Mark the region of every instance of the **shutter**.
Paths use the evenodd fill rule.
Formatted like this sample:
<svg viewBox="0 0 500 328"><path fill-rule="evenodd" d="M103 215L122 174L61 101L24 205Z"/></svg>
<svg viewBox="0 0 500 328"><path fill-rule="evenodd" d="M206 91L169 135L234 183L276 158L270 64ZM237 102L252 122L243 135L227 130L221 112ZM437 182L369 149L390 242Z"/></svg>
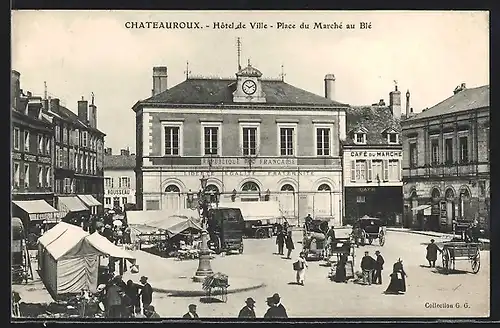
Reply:
<svg viewBox="0 0 500 328"><path fill-rule="evenodd" d="M397 168L396 166L397 172L397 177L398 181L399 181L403 180L401 178L402 173L401 162L400 160L397 160Z"/></svg>
<svg viewBox="0 0 500 328"><path fill-rule="evenodd" d="M367 181L372 181L372 162L371 160L367 160Z"/></svg>
<svg viewBox="0 0 500 328"><path fill-rule="evenodd" d="M383 160L382 164L383 166L383 181L388 181L388 170L389 172L388 163L389 165L388 160Z"/></svg>
<svg viewBox="0 0 500 328"><path fill-rule="evenodd" d="M355 162L353 159L351 162L351 182L355 182L356 180L355 163Z"/></svg>

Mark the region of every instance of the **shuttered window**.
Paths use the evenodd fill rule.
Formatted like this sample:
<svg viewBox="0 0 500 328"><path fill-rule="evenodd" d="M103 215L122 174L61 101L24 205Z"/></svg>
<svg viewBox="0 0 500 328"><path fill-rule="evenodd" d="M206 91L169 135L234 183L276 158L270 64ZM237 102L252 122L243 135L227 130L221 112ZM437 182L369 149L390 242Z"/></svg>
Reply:
<svg viewBox="0 0 500 328"><path fill-rule="evenodd" d="M389 173L389 169L388 160L383 160L383 181L388 181L389 179L388 180Z"/></svg>
<svg viewBox="0 0 500 328"><path fill-rule="evenodd" d="M372 162L371 160L367 160L367 181L372 181Z"/></svg>
<svg viewBox="0 0 500 328"><path fill-rule="evenodd" d="M353 159L351 162L351 182L355 182L356 180L355 162Z"/></svg>

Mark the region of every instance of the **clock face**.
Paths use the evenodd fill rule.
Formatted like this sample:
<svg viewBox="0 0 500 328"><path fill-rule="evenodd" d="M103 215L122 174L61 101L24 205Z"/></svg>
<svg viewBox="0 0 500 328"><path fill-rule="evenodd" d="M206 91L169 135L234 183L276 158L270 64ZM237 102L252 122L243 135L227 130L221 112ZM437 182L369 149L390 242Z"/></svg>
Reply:
<svg viewBox="0 0 500 328"><path fill-rule="evenodd" d="M248 95L251 95L255 93L257 87L255 82L251 80L247 80L243 82L242 87L243 92Z"/></svg>

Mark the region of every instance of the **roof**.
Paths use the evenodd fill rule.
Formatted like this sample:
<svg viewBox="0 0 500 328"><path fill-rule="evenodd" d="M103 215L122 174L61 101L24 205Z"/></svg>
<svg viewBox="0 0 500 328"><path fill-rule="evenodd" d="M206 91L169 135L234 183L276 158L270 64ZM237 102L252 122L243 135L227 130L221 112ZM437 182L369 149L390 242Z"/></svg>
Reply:
<svg viewBox="0 0 500 328"><path fill-rule="evenodd" d="M233 93L236 87L236 79L198 78L188 78L187 80L159 94L137 103L134 107L135 109L138 105L157 104L226 104L241 105L241 103L233 103ZM279 80L261 80L266 99L266 103L258 105L296 105L319 106L345 107L349 105L333 101L305 90L301 89Z"/></svg>
<svg viewBox="0 0 500 328"><path fill-rule="evenodd" d="M105 155L104 157L104 161L103 168L106 169L134 169L136 165L136 156L134 155Z"/></svg>
<svg viewBox="0 0 500 328"><path fill-rule="evenodd" d="M471 110L490 106L490 85L485 85L479 87L464 89L460 91L430 108L406 119L405 121L418 120L418 119L429 118L437 116Z"/></svg>
<svg viewBox="0 0 500 328"><path fill-rule="evenodd" d="M347 137L343 144L354 144L354 133L358 131L366 131L366 145L387 145L388 143L386 135L391 129L398 133L401 131L400 120L393 117L392 113L390 108L385 106L357 106L346 109L346 125Z"/></svg>
<svg viewBox="0 0 500 328"><path fill-rule="evenodd" d="M75 123L80 127L105 135L104 133L96 128L94 128L82 121L80 119L77 114L74 113L74 112L67 108L61 105L60 104L58 108L59 112L55 114L60 114L57 116L61 116L66 119L70 120L70 121Z"/></svg>

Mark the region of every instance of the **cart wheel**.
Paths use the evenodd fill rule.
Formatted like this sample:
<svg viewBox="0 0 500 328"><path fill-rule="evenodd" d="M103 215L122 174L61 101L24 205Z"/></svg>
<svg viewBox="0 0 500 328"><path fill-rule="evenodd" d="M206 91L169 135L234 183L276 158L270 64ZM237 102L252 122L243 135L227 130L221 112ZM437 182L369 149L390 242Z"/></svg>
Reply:
<svg viewBox="0 0 500 328"><path fill-rule="evenodd" d="M449 270L450 262L450 254L448 249L443 249L442 254L442 265L443 269L447 270L447 271Z"/></svg>
<svg viewBox="0 0 500 328"><path fill-rule="evenodd" d="M214 239L214 250L216 254L220 254L221 252L221 242L219 237L216 237L215 241Z"/></svg>
<svg viewBox="0 0 500 328"><path fill-rule="evenodd" d="M471 260L471 264L472 268L474 274L478 273L480 269L480 252L478 248L476 252L476 253Z"/></svg>
<svg viewBox="0 0 500 328"><path fill-rule="evenodd" d="M382 246L385 244L385 235L381 234L379 237L379 245Z"/></svg>
<svg viewBox="0 0 500 328"><path fill-rule="evenodd" d="M267 233L264 229L258 229L255 234L256 238L257 238L261 239L266 237Z"/></svg>

